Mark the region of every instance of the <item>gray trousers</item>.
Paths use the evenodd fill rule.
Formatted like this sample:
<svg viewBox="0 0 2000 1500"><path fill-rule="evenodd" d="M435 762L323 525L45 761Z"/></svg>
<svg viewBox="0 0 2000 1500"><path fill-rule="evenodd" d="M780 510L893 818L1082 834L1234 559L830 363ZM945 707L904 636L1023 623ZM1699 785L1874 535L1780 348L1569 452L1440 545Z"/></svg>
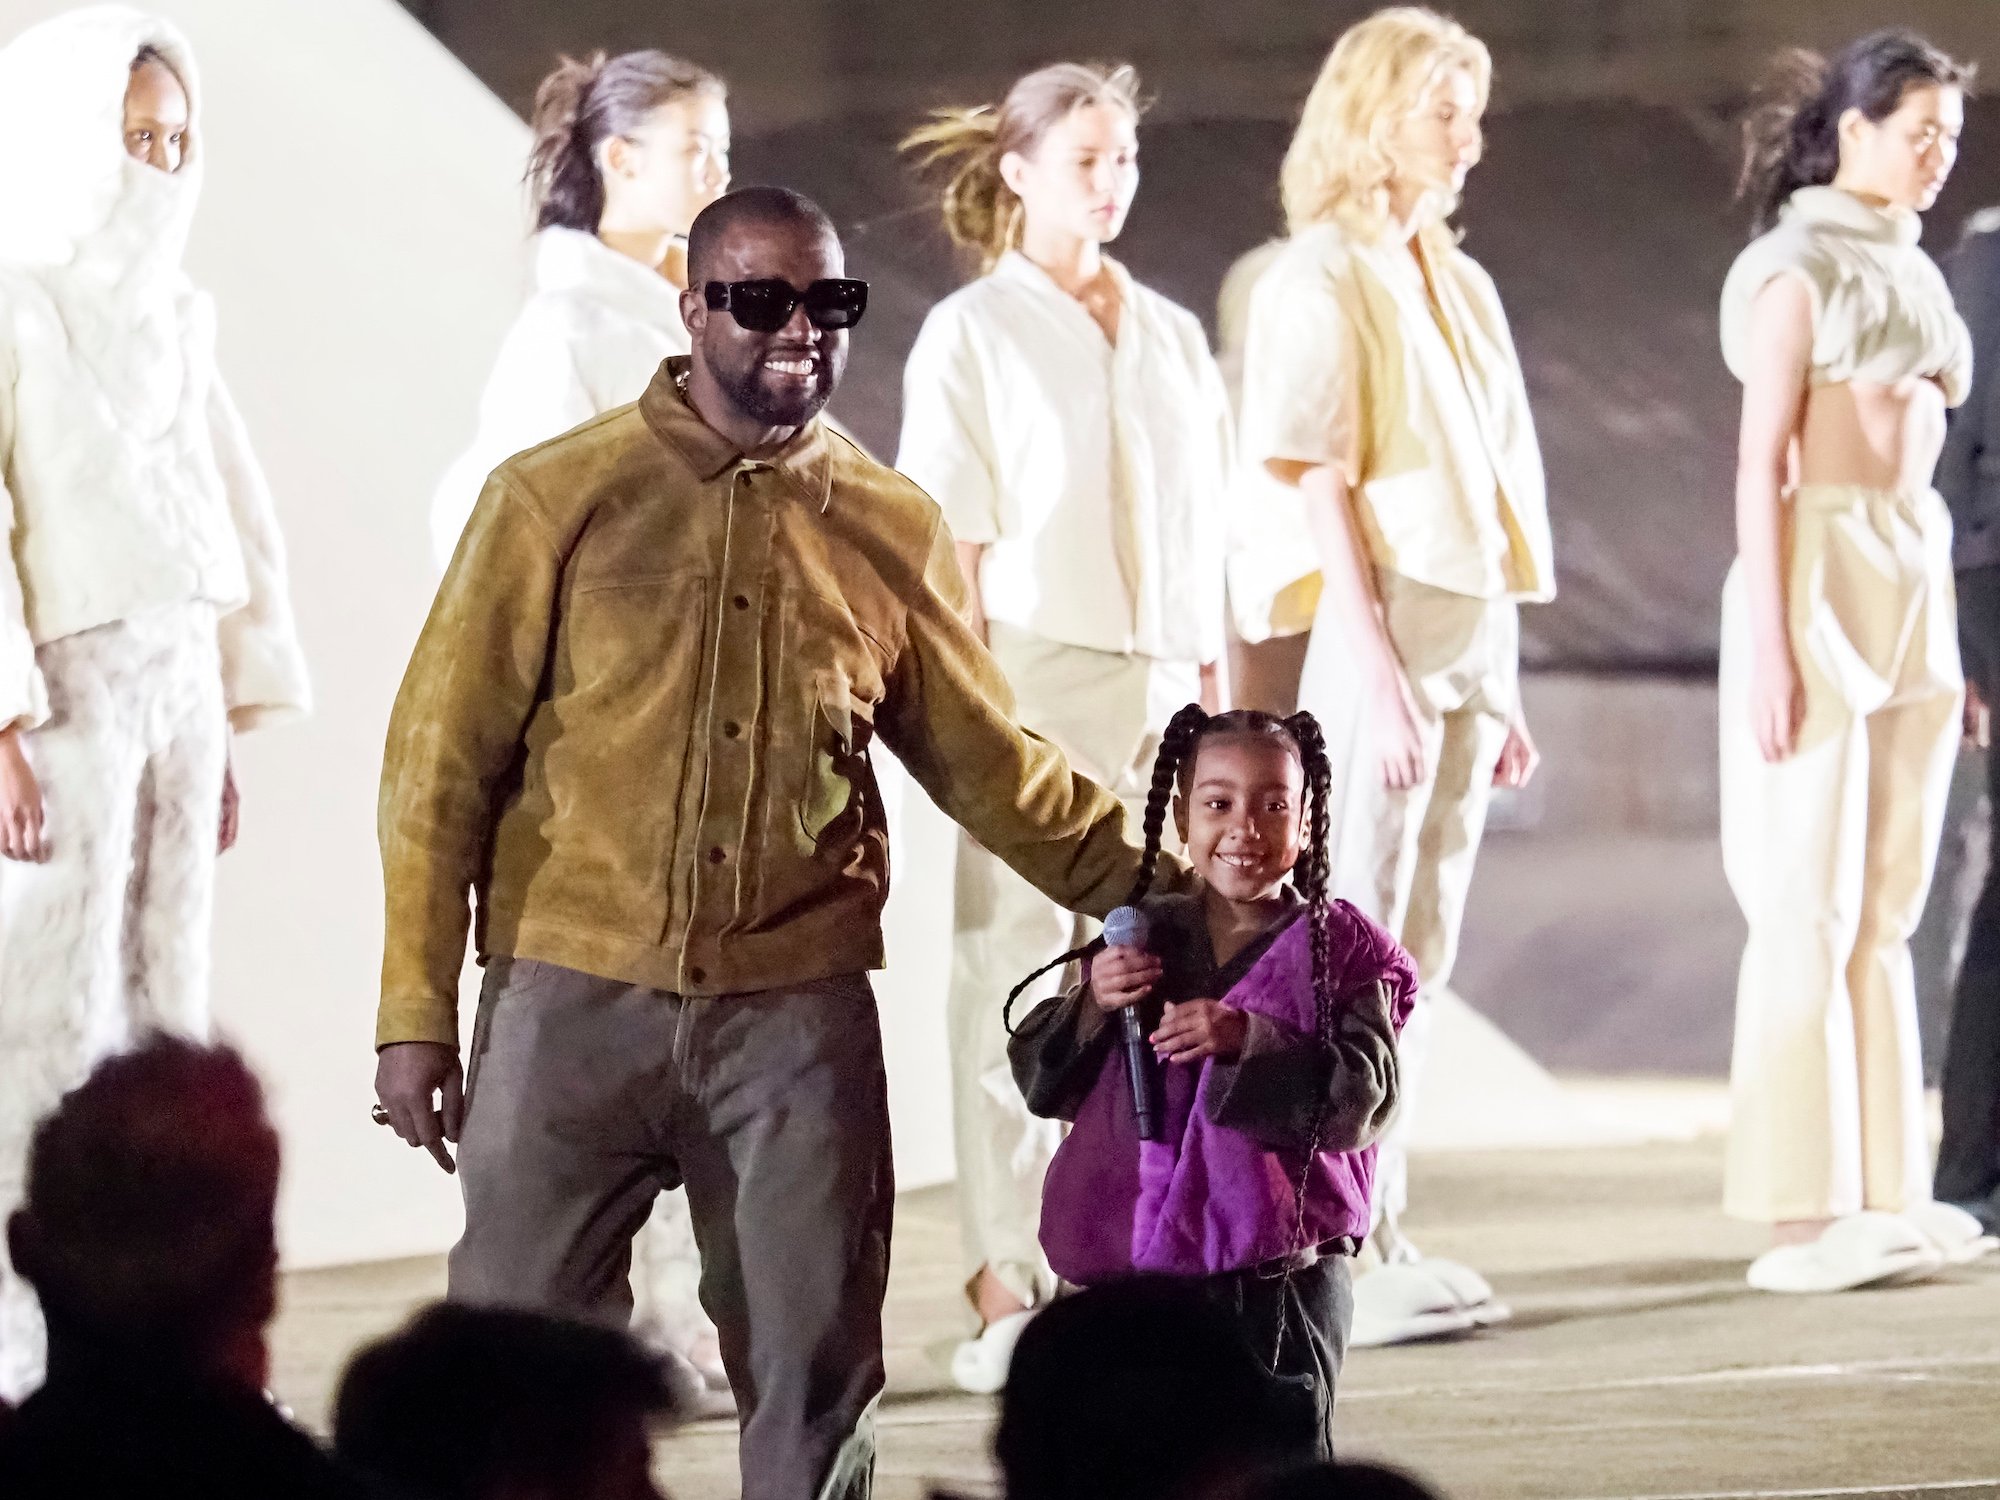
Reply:
<svg viewBox="0 0 2000 1500"><path fill-rule="evenodd" d="M662 1188L685 1181L702 1265L701 1302L714 1322L740 1411L743 1500L866 1500L873 1470L873 1410L884 1383L881 1312L887 1277L894 1191L885 1076L877 1011L866 976L839 976L785 990L710 998L681 997L532 961L494 958L486 973L468 1064L467 1109L458 1158L466 1212L466 1231L449 1258L449 1296L460 1301L537 1307L622 1326L631 1316L630 1245Z"/></svg>

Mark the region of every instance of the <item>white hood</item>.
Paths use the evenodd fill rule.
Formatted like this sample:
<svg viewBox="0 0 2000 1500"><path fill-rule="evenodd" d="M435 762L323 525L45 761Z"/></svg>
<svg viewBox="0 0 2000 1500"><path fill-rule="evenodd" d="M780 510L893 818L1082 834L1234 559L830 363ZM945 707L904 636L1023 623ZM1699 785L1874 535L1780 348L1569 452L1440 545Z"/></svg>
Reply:
<svg viewBox="0 0 2000 1500"><path fill-rule="evenodd" d="M203 165L200 84L188 41L168 21L122 5L106 4L68 12L23 31L0 52L0 255L0 265L76 268L118 283L151 281L178 272L200 187ZM190 124L182 167L171 176L125 155L123 105L134 59L146 45L158 51L177 74L190 100Z"/></svg>

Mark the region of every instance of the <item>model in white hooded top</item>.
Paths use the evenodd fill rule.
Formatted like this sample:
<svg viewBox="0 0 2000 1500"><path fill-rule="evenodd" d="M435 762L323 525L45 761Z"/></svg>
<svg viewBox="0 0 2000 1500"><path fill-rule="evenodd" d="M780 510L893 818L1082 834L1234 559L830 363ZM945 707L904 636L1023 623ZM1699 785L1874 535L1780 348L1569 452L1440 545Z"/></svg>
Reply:
<svg viewBox="0 0 2000 1500"><path fill-rule="evenodd" d="M638 398L667 356L687 353L691 343L678 306L686 275L686 234L695 216L728 189L729 120L722 81L702 69L654 50L561 63L537 91L529 177L535 208L534 289L509 330L483 393L477 435L443 477L432 504L432 541L437 564L447 566L489 472L513 455ZM714 1328L698 1300L700 1269L685 1193L664 1192L633 1247L634 1325L667 1355L683 1397L702 1410L722 1410L727 1389Z"/></svg>
<svg viewBox="0 0 2000 1500"><path fill-rule="evenodd" d="M214 309L180 267L202 172L199 84L186 41L166 22L119 6L85 8L29 29L0 54L0 417L0 523L10 544L0 563L0 1218L18 1202L27 1137L36 1119L99 1058L150 1025L199 1034L208 1024L208 948L215 857L235 836L227 736L305 711L307 676L286 597L283 548L262 476L214 364ZM17 1397L40 1377L43 1335L33 1299L0 1256L0 1396Z"/></svg>

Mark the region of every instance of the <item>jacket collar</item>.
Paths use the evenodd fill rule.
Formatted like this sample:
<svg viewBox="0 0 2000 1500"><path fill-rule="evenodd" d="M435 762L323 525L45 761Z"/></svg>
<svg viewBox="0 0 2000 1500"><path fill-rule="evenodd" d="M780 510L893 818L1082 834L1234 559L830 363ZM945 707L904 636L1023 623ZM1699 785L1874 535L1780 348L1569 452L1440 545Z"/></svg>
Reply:
<svg viewBox="0 0 2000 1500"><path fill-rule="evenodd" d="M1878 209L1846 191L1828 186L1808 186L1796 190L1787 201L1782 211L1785 216L1795 216L1808 223L1833 227L1859 238L1885 243L1912 245L1918 242L1921 232L1921 221L1916 213L1902 209L1890 210Z"/></svg>
<svg viewBox="0 0 2000 1500"><path fill-rule="evenodd" d="M817 416L779 450L748 454L707 424L687 399L680 386L692 364L688 356L671 356L662 363L639 402L640 410L653 433L682 455L703 482L713 481L732 468L769 469L783 476L804 501L823 514L831 506L832 464L823 418Z"/></svg>

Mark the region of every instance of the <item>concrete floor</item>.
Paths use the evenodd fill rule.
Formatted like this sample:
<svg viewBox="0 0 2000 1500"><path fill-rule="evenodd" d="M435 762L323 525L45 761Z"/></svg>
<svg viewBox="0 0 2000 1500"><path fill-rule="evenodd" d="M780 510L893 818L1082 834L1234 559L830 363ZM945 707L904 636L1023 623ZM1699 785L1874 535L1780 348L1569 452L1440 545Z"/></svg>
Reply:
<svg viewBox="0 0 2000 1500"><path fill-rule="evenodd" d="M1482 1268L1518 1314L1512 1325L1467 1343L1357 1352L1340 1389L1340 1431L1347 1453L1381 1457L1424 1473L1454 1498L1586 1500L1615 1497L2000 1496L2000 1265L1970 1269L1921 1286L1827 1298L1776 1298L1750 1292L1741 1275L1761 1236L1715 1212L1721 1148L1712 1138L1681 1146L1429 1156L1416 1161L1411 1228L1424 1247ZM932 1483L989 1491L986 1444L992 1404L948 1389L934 1352L956 1336L958 1270L950 1189L930 1189L902 1200L887 1320L890 1386L882 1416L878 1493L886 1500L915 1500ZM442 1262L432 1259L292 1275L277 1332L277 1388L307 1422L318 1424L347 1353L442 1288ZM661 1474L679 1500L734 1495L734 1431L716 1423L686 1430L662 1444Z"/></svg>

